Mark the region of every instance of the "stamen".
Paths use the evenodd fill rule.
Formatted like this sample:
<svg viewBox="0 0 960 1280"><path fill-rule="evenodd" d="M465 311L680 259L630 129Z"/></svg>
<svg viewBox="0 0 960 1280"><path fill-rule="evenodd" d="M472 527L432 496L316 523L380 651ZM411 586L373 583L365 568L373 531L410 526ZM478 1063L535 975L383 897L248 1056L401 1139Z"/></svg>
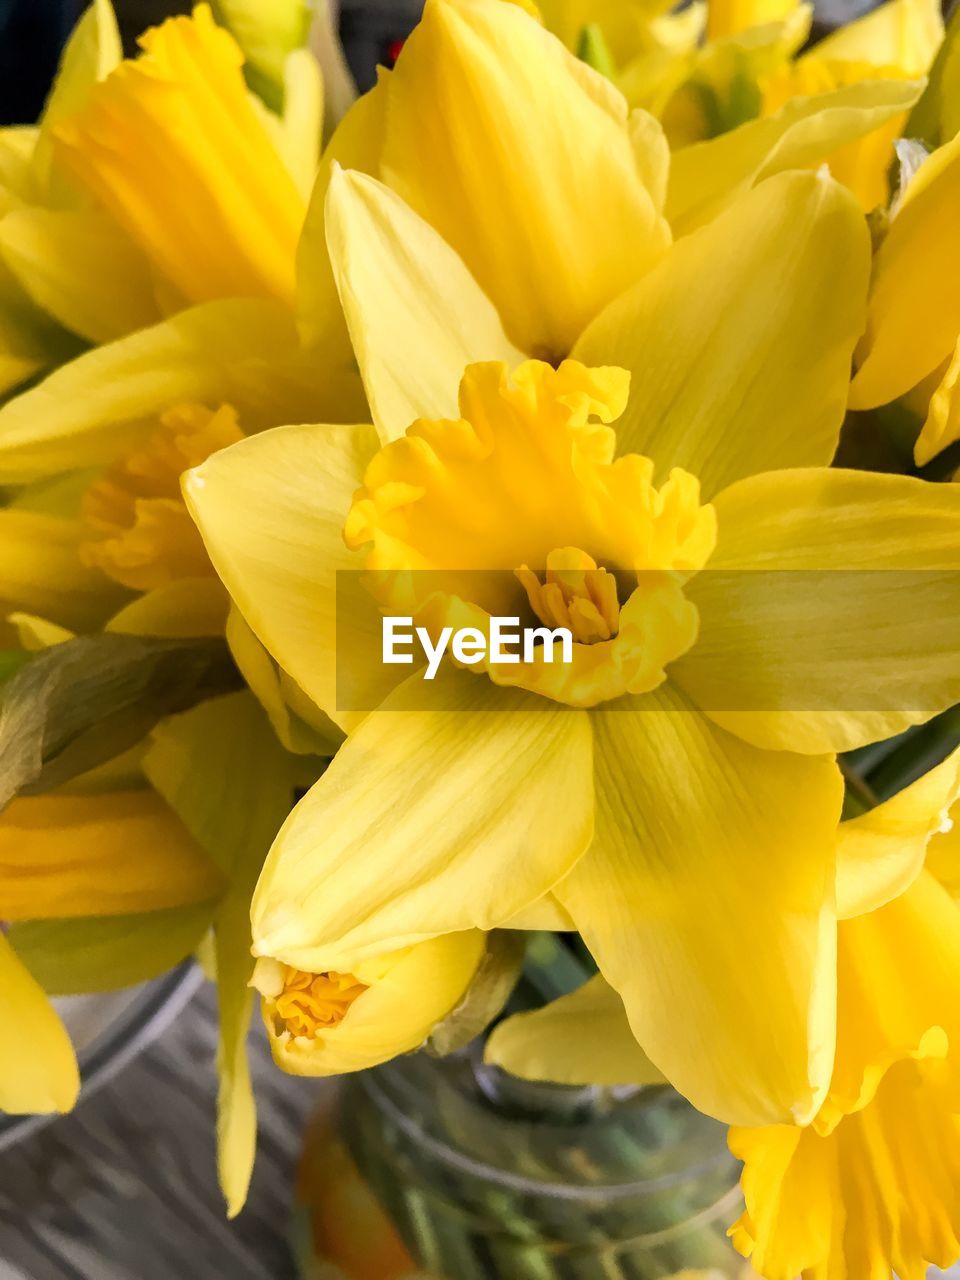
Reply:
<svg viewBox="0 0 960 1280"><path fill-rule="evenodd" d="M314 1039L321 1031L331 1029L341 1022L356 999L368 988L351 974L332 971L313 973L300 970L292 966L282 965L281 970L282 989L272 997L273 1013L286 1030L294 1036Z"/></svg>
<svg viewBox="0 0 960 1280"><path fill-rule="evenodd" d="M577 643L591 644L610 639L617 634L620 614L615 576L596 564L592 557L574 546L552 550L547 557L545 580L541 581L526 564L514 572L526 592L531 607L541 621L551 627L567 627Z"/></svg>

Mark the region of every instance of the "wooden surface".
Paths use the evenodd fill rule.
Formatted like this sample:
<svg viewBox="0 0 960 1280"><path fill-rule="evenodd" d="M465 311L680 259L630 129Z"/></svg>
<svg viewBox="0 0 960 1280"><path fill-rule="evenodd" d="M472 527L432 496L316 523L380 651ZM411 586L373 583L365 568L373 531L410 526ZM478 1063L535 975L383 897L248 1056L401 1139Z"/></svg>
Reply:
<svg viewBox="0 0 960 1280"><path fill-rule="evenodd" d="M273 1066L260 1027L254 1027L249 1044L260 1113L260 1149L247 1208L234 1222L226 1222L215 1174L215 1026L212 990L206 985L167 1031L122 1073L80 1104L77 1110L0 1154L0 1280L297 1280L287 1242L292 1180L302 1127L317 1087L283 1075Z"/></svg>

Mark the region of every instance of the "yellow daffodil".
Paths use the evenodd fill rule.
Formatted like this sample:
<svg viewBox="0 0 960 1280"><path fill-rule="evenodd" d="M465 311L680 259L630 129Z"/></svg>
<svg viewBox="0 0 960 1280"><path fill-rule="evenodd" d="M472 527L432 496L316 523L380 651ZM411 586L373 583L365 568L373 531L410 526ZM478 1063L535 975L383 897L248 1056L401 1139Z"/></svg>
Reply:
<svg viewBox="0 0 960 1280"><path fill-rule="evenodd" d="M0 222L0 257L32 300L67 328L92 341L105 341L192 303L235 296L273 297L292 302L296 245L318 157L320 95L318 74L307 56L297 62L302 92L312 94L315 120L298 117L295 135L250 96L243 79L241 51L227 31L214 24L208 4L199 4L192 17L173 18L142 36L140 57L122 61L108 0L99 0L78 28L50 103L32 159L33 183L24 182Z"/></svg>
<svg viewBox="0 0 960 1280"><path fill-rule="evenodd" d="M0 597L74 628L102 621L119 602L115 586L167 589L168 609L141 609L138 626L163 628L165 618L180 616L189 635L208 625L215 607L201 603L199 620L181 606L189 587L172 585L200 571L207 595L216 588L193 534L184 525L176 485L176 464L188 465L242 431L255 431L285 421L354 415L362 401L329 268L327 290L311 285L311 342L302 342L294 296L298 237L317 164L318 104L296 95L317 73L307 69L289 87L289 128L256 103L244 85L239 50L204 5L147 33L140 57L120 63L115 24L108 0L98 0L76 29L40 128L16 166L0 167L16 193L0 211L0 259L38 310L85 340L104 344L77 357L0 408L0 482L8 486L40 485L79 469L106 468L107 476L76 476L92 490L82 504L73 490L52 501L23 491L0 517L0 540L22 549L51 573L32 573L29 559L8 571L17 581L0 584ZM71 573L79 604L60 599ZM17 596L21 578L33 582L32 599ZM209 428L186 421L208 416Z"/></svg>
<svg viewBox="0 0 960 1280"><path fill-rule="evenodd" d="M268 296L293 301L295 247L305 209L304 200L249 95L242 77L242 55L229 33L215 25L208 5L200 4L191 17L172 18L141 37L141 56L122 63L90 91L84 107L57 124L54 130L55 153L74 179L146 255L163 289L182 304L232 296Z"/></svg>
<svg viewBox="0 0 960 1280"><path fill-rule="evenodd" d="M419 1047L461 1000L484 953L484 937L477 930L438 937L392 954L359 961L352 973L307 973L267 957L257 961L252 982L262 995L263 1015L275 1061L292 1075L325 1076L367 1068Z"/></svg>
<svg viewBox="0 0 960 1280"><path fill-rule="evenodd" d="M634 107L644 107L660 119L672 147L680 149L724 133L762 117L776 122L766 131L768 146L783 145L775 135L796 128L799 100L810 99L803 114L812 111L819 116L818 154L799 163L828 163L835 177L850 187L868 210L888 201L887 173L894 158L893 145L921 86L917 82L929 69L944 32L937 0L890 0L874 12L839 29L800 55L810 30L811 8L794 0L712 0L706 7L706 43L695 47L703 21L697 5L667 19L645 6L566 1L543 6L544 20L571 48L609 76ZM728 146L747 145L759 131L750 130ZM830 149L824 127L838 136L836 146ZM843 121L837 109L856 113ZM814 141L808 125L805 146Z"/></svg>
<svg viewBox="0 0 960 1280"><path fill-rule="evenodd" d="M838 853L840 906L850 913L879 900L866 914L851 914L839 927L837 1056L830 1091L821 1111L806 1130L787 1126L731 1131L731 1148L743 1161L746 1211L732 1232L736 1245L768 1280L829 1276L844 1280L895 1275L908 1280L922 1280L930 1266L950 1267L960 1255L960 1214L956 1195L960 1177L960 1031L956 995L960 978L960 908L956 900L960 846L953 824L960 816L957 755L932 773L862 818L844 824ZM871 888L865 898L850 889L864 886L864 871Z"/></svg>
<svg viewBox="0 0 960 1280"><path fill-rule="evenodd" d="M64 480L27 486L7 508L0 508L0 544L5 548L0 573L0 599L8 612L21 611L73 629L89 630L105 624L112 630L150 635L191 636L223 634L228 604L181 498L180 473L243 435L234 412L228 405L213 411L199 404L180 404L151 422L138 424L141 441L121 452L107 468L86 470Z"/></svg>
<svg viewBox="0 0 960 1280"><path fill-rule="evenodd" d="M458 418L418 421L399 437L401 402L442 413L458 345L489 342L489 305L448 249L426 234L395 245L396 270L373 305L358 353L387 444L369 427L291 427L232 445L189 475L185 490L214 564L250 627L285 671L351 736L279 834L254 901L255 951L309 973L355 973L359 962L457 930L527 923L534 904L555 902L580 931L627 1008L636 1037L656 1065L701 1108L724 1117L812 1118L827 1090L833 1051L833 848L842 787L830 754L896 731L954 700L956 583L949 573L918 578L925 603L904 616L890 574L865 575L852 598L850 574L819 573L815 610L787 573L755 574L750 569L956 568L960 497L946 485L828 470L843 412L849 356L862 322L867 243L856 205L836 184L809 174L773 178L682 244L590 327L574 353L593 364L474 365L461 380ZM446 670L431 684L381 664L379 608L395 612L397 588L430 626L525 608L536 618L547 586L561 586L578 642L572 665ZM378 572L379 598L349 589L361 570ZM461 327L434 347L437 318L458 315ZM606 621L608 640L589 622L590 600ZM843 618L844 648L825 643ZM609 593L603 569L622 572Z"/></svg>
<svg viewBox="0 0 960 1280"><path fill-rule="evenodd" d="M916 80L927 74L944 36L940 5L929 0L888 0L885 4L854 22L837 29L790 65L762 81L764 116L780 109L790 98L828 93L848 85ZM894 142L902 134L907 118L905 110L892 116L880 127L824 156L834 177L855 192L865 212L888 204L890 193L888 173L894 158Z"/></svg>
<svg viewBox="0 0 960 1280"><path fill-rule="evenodd" d="M960 134L925 159L908 184L875 259L866 332L858 349L859 365L851 387L851 408L865 409L883 405L915 388L928 406L926 420L916 444L916 463L923 465L960 437L960 410L955 402L955 388L960 362L957 351L960 334L960 309L950 283L958 256L951 222L960 192Z"/></svg>
<svg viewBox="0 0 960 1280"><path fill-rule="evenodd" d="M392 251L396 241L429 249L433 271L472 277L486 296L466 315L435 312L428 339L451 353L465 331L487 333L481 350L463 350L463 360L493 356L515 362L520 354L556 361L569 354L583 330L607 303L650 271L668 253L671 236L664 213L683 233L707 221L757 182L786 168L813 164L840 145L874 129L915 100L919 85L854 86L784 111L712 142L706 155L688 147L671 161L663 130L646 111L633 111L611 82L579 61L518 6L483 0L428 0L421 22L405 45L395 68L348 114L326 159L369 174L400 198L390 203L383 191L348 201L341 181L317 183L301 246L301 262L319 279L332 257L358 360L374 342L372 292L382 299L393 295L392 281L409 276L408 257ZM351 130L366 134L367 152L346 143ZM456 384L450 384L445 402L430 411L452 411ZM402 430L413 417L404 406L393 429ZM413 286L437 296L435 277ZM603 203L592 197L597 189L608 193Z"/></svg>
<svg viewBox="0 0 960 1280"><path fill-rule="evenodd" d="M731 1148L745 1163L743 1182L747 1210L731 1231L737 1246L766 1280L856 1280L896 1276L922 1280L931 1264L948 1268L960 1255L960 1221L956 1193L960 1172L956 1151L960 1130L960 1027L955 1003L960 974L960 839L960 752L882 805L841 825L837 854L838 952L838 1041L830 1092L808 1128L785 1125L731 1131ZM522 1077L568 1083L650 1084L660 1078L630 1034L622 1002L601 976L540 1010L512 1016L497 1027L487 1043L487 1059Z"/></svg>
<svg viewBox="0 0 960 1280"><path fill-rule="evenodd" d="M120 918L142 912L164 912L212 901L222 892L224 880L176 816L154 791L146 788L90 793L76 785L68 792L15 799L0 816L0 914L11 930L12 943L0 933L0 1005L8 1030L0 1050L0 1111L27 1113L70 1110L80 1085L75 1057L67 1033L42 988L17 954L18 923L40 919L71 922L87 916Z"/></svg>

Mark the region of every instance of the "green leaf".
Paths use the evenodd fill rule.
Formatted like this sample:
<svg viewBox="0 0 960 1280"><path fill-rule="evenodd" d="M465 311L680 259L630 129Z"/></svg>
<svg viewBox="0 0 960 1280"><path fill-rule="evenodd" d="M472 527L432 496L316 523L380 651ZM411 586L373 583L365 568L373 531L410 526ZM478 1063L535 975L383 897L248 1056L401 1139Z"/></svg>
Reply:
<svg viewBox="0 0 960 1280"><path fill-rule="evenodd" d="M158 977L192 954L211 923L215 902L119 916L29 921L12 924L8 936L14 950L40 985L52 996L112 991Z"/></svg>
<svg viewBox="0 0 960 1280"><path fill-rule="evenodd" d="M444 1056L463 1047L481 1033L502 1010L518 979L523 965L525 950L523 935L515 931L496 930L488 934L486 952L471 983L458 1005L434 1029L424 1047L431 1055Z"/></svg>
<svg viewBox="0 0 960 1280"><path fill-rule="evenodd" d="M142 766L147 777L229 879L229 888L219 904L214 921L216 966L220 1017L218 1123L218 1162L220 1181L231 1217L239 1211L245 1199L255 1155L256 1115L246 1053L246 1037L254 999L248 985L252 974L250 901L265 857L292 804L295 771L302 770L303 760L286 752L277 739L261 706L248 690L204 703L183 714L164 721L154 732Z"/></svg>
<svg viewBox="0 0 960 1280"><path fill-rule="evenodd" d="M163 717L184 710L203 700L237 687L241 682L224 641L218 639L182 641L106 634L73 639L34 656L4 685L0 713L0 810L17 794L46 791L118 755L141 740Z"/></svg>

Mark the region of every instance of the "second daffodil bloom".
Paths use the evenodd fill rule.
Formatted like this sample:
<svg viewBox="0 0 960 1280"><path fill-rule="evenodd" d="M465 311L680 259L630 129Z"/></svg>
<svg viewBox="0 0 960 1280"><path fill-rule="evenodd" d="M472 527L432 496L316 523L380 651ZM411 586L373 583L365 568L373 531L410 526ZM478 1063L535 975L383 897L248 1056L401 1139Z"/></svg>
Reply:
<svg viewBox="0 0 960 1280"><path fill-rule="evenodd" d="M356 974L364 962L459 930L554 925L577 928L626 1007L634 1034L655 1065L702 1110L741 1123L812 1119L823 1103L833 1062L835 933L832 887L842 784L832 753L893 733L934 713L960 696L960 490L901 477L830 470L866 288L867 234L853 199L831 180L794 173L772 179L674 249L660 266L598 317L568 362L476 363L461 374L458 417L417 416L402 437L382 442L372 426L291 426L238 442L187 475L184 488L214 565L251 628L281 667L350 735L329 768L284 824L266 864L253 905L254 952L310 974ZM443 665L435 681L382 662L381 613L413 615L435 637L443 625L488 628L492 614L567 621L575 640L570 664ZM404 322L387 331L406 301L386 294L362 355L371 403L406 370L410 398L453 375L448 352ZM904 573L858 573L865 568L910 571L911 609L903 610ZM437 289L477 287L450 273L433 277Z"/></svg>
<svg viewBox="0 0 960 1280"><path fill-rule="evenodd" d="M885 1278L894 1273L903 1280L924 1280L929 1266L950 1267L960 1255L960 1019L956 1002L960 978L960 867L958 754L880 807L842 826L838 857L838 905L845 917L839 927L838 1055L828 1098L811 1126L732 1130L730 1147L745 1163L743 1182L747 1210L732 1232L736 1245L768 1280Z"/></svg>
<svg viewBox="0 0 960 1280"><path fill-rule="evenodd" d="M731 1148L746 1163L742 1177L747 1210L729 1233L765 1280L888 1280L892 1272L905 1280L923 1280L930 1265L951 1266L960 1255L960 1157L960 1024L955 997L960 979L960 799L960 751L884 804L841 825L837 854L838 956L838 1043L830 1093L809 1127L782 1125L730 1131ZM487 1045L487 1058L525 1078L570 1083L648 1084L658 1077L629 1034L621 1000L599 976L541 1009L513 1016L498 1026Z"/></svg>
<svg viewBox="0 0 960 1280"><path fill-rule="evenodd" d="M420 1047L463 997L485 952L485 935L473 929L432 939L387 955L360 960L351 972L306 972L271 958L258 959L251 982L261 995L263 1016L275 1061L292 1075L321 1077L364 1069Z"/></svg>

